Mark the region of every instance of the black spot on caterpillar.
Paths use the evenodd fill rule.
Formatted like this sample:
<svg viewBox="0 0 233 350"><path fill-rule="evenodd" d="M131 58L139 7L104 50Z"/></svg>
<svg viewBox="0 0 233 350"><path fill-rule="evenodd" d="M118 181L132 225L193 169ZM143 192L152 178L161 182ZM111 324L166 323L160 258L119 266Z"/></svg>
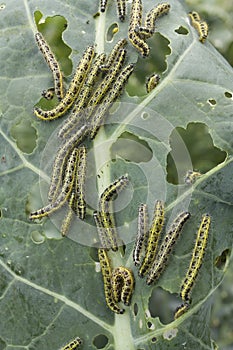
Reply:
<svg viewBox="0 0 233 350"><path fill-rule="evenodd" d="M134 287L134 276L132 271L125 267L122 266L115 268L112 273L112 277L111 279L113 294L114 298L116 302L122 301L125 305L129 306L133 291Z"/></svg>
<svg viewBox="0 0 233 350"><path fill-rule="evenodd" d="M133 252L133 260L136 266L140 265L141 257L143 252L143 248L147 246L148 234L148 214L147 205L145 204L140 204L138 211L138 230Z"/></svg>
<svg viewBox="0 0 233 350"><path fill-rule="evenodd" d="M64 114L74 103L78 95L86 77L90 69L91 64L94 56L94 47L89 45L85 51L82 58L79 63L76 70L75 74L65 95L63 99L59 103L56 107L49 111L45 111L38 107L34 107L34 114L39 118L43 120L52 120L56 119Z"/></svg>
<svg viewBox="0 0 233 350"><path fill-rule="evenodd" d="M177 240L184 224L188 219L190 217L190 213L188 212L182 212L174 221L165 236L159 248L159 250L154 261L152 266L149 272L146 283L149 285L156 281L160 276L164 269L173 247Z"/></svg>
<svg viewBox="0 0 233 350"><path fill-rule="evenodd" d="M119 314L123 314L125 309L121 309L117 304L114 299L112 289L111 281L112 273L109 259L107 253L105 249L98 249L98 255L102 273L103 276L104 286L105 297L107 306L115 313Z"/></svg>
<svg viewBox="0 0 233 350"><path fill-rule="evenodd" d="M159 83L160 79L160 76L159 75L154 73L155 74L153 74L147 78L146 85L146 89L148 93L152 91Z"/></svg>
<svg viewBox="0 0 233 350"><path fill-rule="evenodd" d="M139 270L139 276L141 277L145 276L151 267L155 259L159 240L161 231L162 231L163 226L164 222L164 204L163 202L158 200L155 204L154 215L151 226L149 231L147 248L146 249L145 255Z"/></svg>
<svg viewBox="0 0 233 350"><path fill-rule="evenodd" d="M183 301L187 303L191 301L190 296L193 287L199 271L201 267L203 260L208 239L210 225L211 219L209 214L204 214L198 231L191 259L190 264L183 282L182 282L180 295Z"/></svg>
<svg viewBox="0 0 233 350"><path fill-rule="evenodd" d="M106 55L104 54L100 54L96 59L92 65L90 69L89 73L80 91L77 102L75 104L71 114L65 121L58 133L58 136L63 138L69 136L76 124L80 122L80 118L82 120L83 114L85 118L85 113L82 111L86 108L93 89L94 84L98 76L99 71L101 66L105 59Z"/></svg>
<svg viewBox="0 0 233 350"><path fill-rule="evenodd" d="M191 22L193 26L197 31L199 35L199 42L200 40L203 44L204 43L208 35L208 26L206 22L200 20L200 17L198 13L193 11L189 13L189 16L191 20Z"/></svg>
<svg viewBox="0 0 233 350"><path fill-rule="evenodd" d="M47 63L53 74L54 82L54 91L60 101L64 98L63 83L63 79L61 71L58 63L53 53L48 44L44 38L41 33L37 32L35 35L35 38L39 48L43 55Z"/></svg>
<svg viewBox="0 0 233 350"><path fill-rule="evenodd" d="M78 337L75 338L75 339L71 341L60 350L74 350L78 349L81 344L83 343L81 339Z"/></svg>
<svg viewBox="0 0 233 350"><path fill-rule="evenodd" d="M74 176L76 168L77 154L77 149L75 148L72 152L68 159L67 164L65 171L65 173L64 182L62 186L61 191L55 200L44 207L36 211L31 213L29 217L31 219L37 219L46 216L60 208L66 201L71 193L74 182Z"/></svg>
<svg viewBox="0 0 233 350"><path fill-rule="evenodd" d="M69 154L73 149L76 145L76 147L83 141L86 136L85 132L86 134L87 127L84 125L75 133L60 146L54 160L52 171L51 180L48 196L48 200L50 201L54 201L56 197L60 187L60 185L62 181L62 177L67 158Z"/></svg>
<svg viewBox="0 0 233 350"><path fill-rule="evenodd" d="M102 102L95 112L92 116L91 121L91 126L90 135L91 139L94 139L100 127L104 120L105 115L108 110L120 94L123 88L129 77L132 73L134 68L134 64L130 64L121 70L111 88Z"/></svg>

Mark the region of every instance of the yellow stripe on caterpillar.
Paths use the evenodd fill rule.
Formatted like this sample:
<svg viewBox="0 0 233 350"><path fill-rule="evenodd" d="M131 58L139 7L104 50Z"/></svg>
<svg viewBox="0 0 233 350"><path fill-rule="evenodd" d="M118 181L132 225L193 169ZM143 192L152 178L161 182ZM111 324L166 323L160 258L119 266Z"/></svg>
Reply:
<svg viewBox="0 0 233 350"><path fill-rule="evenodd" d="M122 301L125 305L129 306L130 305L130 301L133 293L135 280L134 282L134 276L132 270L122 266L115 268L112 273L112 277L111 280L114 299L116 300L116 302Z"/></svg>
<svg viewBox="0 0 233 350"><path fill-rule="evenodd" d="M160 234L162 230L164 223L164 204L161 200L157 200L155 204L154 212L154 216L152 222L149 232L148 238L148 242L144 258L141 265L139 269L139 276L141 277L145 276L151 267L155 259L157 251Z"/></svg>
<svg viewBox="0 0 233 350"><path fill-rule="evenodd" d="M56 200L50 203L46 206L38 210L31 213L29 217L31 219L36 219L41 218L48 215L57 210L62 206L63 206L66 201L71 193L74 182L75 172L76 168L77 154L77 149L75 148L68 159L66 168L64 182L62 186L61 191Z"/></svg>
<svg viewBox="0 0 233 350"><path fill-rule="evenodd" d="M147 246L148 234L148 214L147 205L145 204L140 204L138 211L138 230L133 252L133 261L137 267L140 263L143 252L143 249Z"/></svg>
<svg viewBox="0 0 233 350"><path fill-rule="evenodd" d="M211 219L209 214L204 214L199 228L198 230L194 248L192 254L191 260L185 277L182 283L181 288L180 295L183 301L187 303L188 301L190 304L191 300L190 295L199 271L201 267L203 260L207 244Z"/></svg>
<svg viewBox="0 0 233 350"><path fill-rule="evenodd" d="M184 224L190 217L190 213L188 212L182 212L173 222L170 228L166 234L159 248L158 252L151 268L148 275L146 283L149 285L156 281L160 276L164 269L165 269L166 263L177 240Z"/></svg>
<svg viewBox="0 0 233 350"><path fill-rule="evenodd" d="M39 48L43 55L49 67L52 72L54 81L54 90L58 100L62 100L64 98L63 83L63 79L61 71L58 63L53 53L48 44L41 33L37 32L35 35L35 38Z"/></svg>
<svg viewBox="0 0 233 350"><path fill-rule="evenodd" d="M78 337L75 338L75 339L71 341L60 350L75 350L79 348L79 346L83 344L83 341Z"/></svg>
<svg viewBox="0 0 233 350"><path fill-rule="evenodd" d="M120 308L115 301L113 295L111 281L112 276L112 272L109 258L105 249L98 249L98 255L102 273L103 276L104 288L106 303L110 310L118 314L123 314L125 310Z"/></svg>
<svg viewBox="0 0 233 350"><path fill-rule="evenodd" d="M93 46L89 46L85 51L82 58L79 63L76 70L75 74L66 93L64 97L58 104L58 105L51 110L45 111L38 107L34 107L34 114L39 118L43 120L52 120L56 119L65 114L68 109L73 105L78 95L86 77L90 69L91 64L95 53Z"/></svg>

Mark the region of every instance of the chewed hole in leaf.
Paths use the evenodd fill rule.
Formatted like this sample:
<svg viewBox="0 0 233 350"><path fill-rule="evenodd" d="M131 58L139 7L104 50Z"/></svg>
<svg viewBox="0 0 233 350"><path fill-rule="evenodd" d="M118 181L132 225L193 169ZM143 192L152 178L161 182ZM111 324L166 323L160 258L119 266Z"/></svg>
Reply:
<svg viewBox="0 0 233 350"><path fill-rule="evenodd" d="M145 77L149 76L154 73L158 73L159 74L165 71L167 67L166 56L170 55L171 51L169 45L170 41L159 33L154 33L153 38L148 41L150 48L150 54L148 58L144 59L139 56L134 72L130 78L127 85L126 90L130 96L141 96L146 94Z"/></svg>
<svg viewBox="0 0 233 350"><path fill-rule="evenodd" d="M98 256L98 252L96 248L92 247L91 246L89 253L90 256L93 261L98 262L99 262Z"/></svg>
<svg viewBox="0 0 233 350"><path fill-rule="evenodd" d="M134 303L133 308L133 312L136 317L138 313L138 307L137 303Z"/></svg>
<svg viewBox="0 0 233 350"><path fill-rule="evenodd" d="M153 330L155 329L155 326L152 322L148 321L147 324L148 329Z"/></svg>
<svg viewBox="0 0 233 350"><path fill-rule="evenodd" d="M150 114L146 112L143 112L141 115L142 119L146 120L146 119L150 117Z"/></svg>
<svg viewBox="0 0 233 350"><path fill-rule="evenodd" d="M96 336L93 341L93 345L94 345L96 349L101 349L105 348L108 343L108 339L105 335L101 334L100 334Z"/></svg>
<svg viewBox="0 0 233 350"><path fill-rule="evenodd" d="M231 250L229 249L225 249L215 260L215 264L216 268L220 270L224 270L229 260L231 254Z"/></svg>
<svg viewBox="0 0 233 350"><path fill-rule="evenodd" d="M65 76L71 75L72 69L72 62L69 57L72 51L72 49L66 44L64 42L62 38L63 31L67 28L67 20L63 16L57 15L52 17L48 17L43 21L43 14L39 11L35 11L34 16L37 27L39 31L40 31L51 48L51 49L59 63L61 69Z"/></svg>
<svg viewBox="0 0 233 350"><path fill-rule="evenodd" d="M182 26L178 27L180 28L173 30L178 34L183 35L187 35L189 33L188 29Z"/></svg>
<svg viewBox="0 0 233 350"><path fill-rule="evenodd" d="M212 106L216 105L216 103L217 103L215 99L208 99L208 103Z"/></svg>
<svg viewBox="0 0 233 350"><path fill-rule="evenodd" d="M13 125L11 129L11 133L12 137L16 140L17 147L23 152L28 154L32 153L34 149L36 146L37 137L37 133L35 128L31 126L31 122L30 121L21 119L22 120L19 120Z"/></svg>
<svg viewBox="0 0 233 350"><path fill-rule="evenodd" d="M113 23L108 29L107 34L107 40L108 42L112 41L115 34L119 31L119 27L117 23Z"/></svg>
<svg viewBox="0 0 233 350"><path fill-rule="evenodd" d="M4 3L0 4L0 11L5 9L6 5L7 4Z"/></svg>
<svg viewBox="0 0 233 350"><path fill-rule="evenodd" d="M227 153L215 146L214 147L213 141L206 124L202 123L189 123L186 128L178 127L173 130L170 136L170 144L171 150L167 157L167 181L174 184L183 183L185 175L189 169L190 166L182 155L183 153L187 155L188 154L194 170L198 171L203 174L221 163L226 159ZM179 154L179 156L174 159L174 154ZM182 145L180 144L182 139Z"/></svg>
<svg viewBox="0 0 233 350"><path fill-rule="evenodd" d="M156 336L155 338L154 336L151 340L152 343L155 343L157 340Z"/></svg>
<svg viewBox="0 0 233 350"><path fill-rule="evenodd" d="M147 142L146 142L135 135L132 134L128 132L124 132L117 140L112 146L111 151L111 153L112 159L116 159L117 155L124 159L128 161L132 161L137 163L144 162L149 162L151 159L153 155L152 151Z"/></svg>
<svg viewBox="0 0 233 350"><path fill-rule="evenodd" d="M168 292L163 289L159 287L153 289L151 296L149 299L149 305L148 303L150 313L153 318L159 317L160 321L164 324L168 324L173 321L175 306L174 308L174 303L175 297Z"/></svg>
<svg viewBox="0 0 233 350"><path fill-rule="evenodd" d="M227 91L224 93L224 94L226 98L232 98L232 93L231 93Z"/></svg>

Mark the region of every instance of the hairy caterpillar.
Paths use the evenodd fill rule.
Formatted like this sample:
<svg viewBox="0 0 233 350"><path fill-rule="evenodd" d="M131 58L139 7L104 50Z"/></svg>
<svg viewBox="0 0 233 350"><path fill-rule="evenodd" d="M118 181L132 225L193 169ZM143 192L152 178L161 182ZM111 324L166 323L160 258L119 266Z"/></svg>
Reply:
<svg viewBox="0 0 233 350"><path fill-rule="evenodd" d="M147 246L148 235L148 214L147 205L145 204L140 204L138 211L138 230L133 252L133 260L136 266L140 264L142 252L143 248Z"/></svg>
<svg viewBox="0 0 233 350"><path fill-rule="evenodd" d="M75 339L71 341L60 350L75 350L83 343L81 339L78 337L75 338Z"/></svg>
<svg viewBox="0 0 233 350"><path fill-rule="evenodd" d="M199 42L200 40L203 44L204 43L208 35L208 26L206 22L200 20L200 17L198 13L193 11L189 13L189 16L191 20L191 22L193 26L197 31L199 35Z"/></svg>
<svg viewBox="0 0 233 350"><path fill-rule="evenodd" d="M129 306L133 291L134 287L134 276L132 271L125 267L122 266L115 268L112 273L112 277L111 279L113 294L114 298L116 302L122 301L125 305Z"/></svg>
<svg viewBox="0 0 233 350"><path fill-rule="evenodd" d="M207 244L210 225L211 219L209 214L204 214L198 231L193 251L191 260L183 282L182 282L180 294L183 301L187 303L191 301L190 296L193 286L197 277L202 264Z"/></svg>
<svg viewBox="0 0 233 350"><path fill-rule="evenodd" d="M149 54L149 47L147 43L141 38L140 37L138 33L136 33L137 29L137 28L141 27L142 21L142 1L140 0L133 0L132 3L130 15L130 22L128 30L128 36L129 40L134 47L140 52L143 57L147 57Z"/></svg>
<svg viewBox="0 0 233 350"><path fill-rule="evenodd" d="M45 99L50 100L54 97L54 88L51 88L47 90L43 90L41 94Z"/></svg>
<svg viewBox="0 0 233 350"><path fill-rule="evenodd" d="M87 165L87 151L85 146L81 146L78 150L76 171L75 188L75 206L74 204L75 211L78 217L82 220L85 218L86 211L85 192L86 169Z"/></svg>
<svg viewBox="0 0 233 350"><path fill-rule="evenodd" d="M149 29L153 32L155 31L155 23L156 19L157 19L163 15L167 14L169 12L170 8L170 4L168 3L160 3L149 11L146 15L145 23L145 27Z"/></svg>
<svg viewBox="0 0 233 350"><path fill-rule="evenodd" d="M184 178L184 182L189 185L194 183L196 181L197 177L201 176L201 173L196 171L190 170L188 170Z"/></svg>
<svg viewBox="0 0 233 350"><path fill-rule="evenodd" d="M104 78L97 87L95 91L91 97L89 101L88 106L92 106L92 105L96 106L99 103L109 90L111 88L112 84L115 80L117 75L120 71L124 63L124 62L126 55L126 50L124 49L120 49L112 66L107 73Z"/></svg>
<svg viewBox="0 0 233 350"><path fill-rule="evenodd" d="M99 211L102 213L108 212L109 210L109 202L115 199L114 198L115 196L127 186L129 182L128 175L129 174L125 174L109 185L103 192L100 197L99 204Z"/></svg>
<svg viewBox="0 0 233 350"><path fill-rule="evenodd" d="M119 53L119 50L123 48L127 44L127 40L124 38L120 40L115 44L115 45L111 51L107 59L107 62L104 64L100 66L100 69L104 71L109 69L112 65L117 57Z"/></svg>
<svg viewBox="0 0 233 350"><path fill-rule="evenodd" d="M174 245L178 238L184 224L190 217L190 213L188 212L182 212L174 221L165 236L159 248L159 250L150 270L147 279L146 283L149 285L151 284L159 278L165 267L166 263Z"/></svg>
<svg viewBox="0 0 233 350"><path fill-rule="evenodd" d="M109 0L100 0L100 10L101 12L105 12L107 4L107 1Z"/></svg>
<svg viewBox="0 0 233 350"><path fill-rule="evenodd" d="M103 224L101 216L99 215L97 211L94 211L93 216L97 229L98 234L100 242L101 248L107 249L111 246L111 242L109 242L108 237L106 234L106 231Z"/></svg>
<svg viewBox="0 0 233 350"><path fill-rule="evenodd" d="M62 222L61 231L61 233L63 237L67 235L74 215L73 207L74 203L75 194L76 193L72 192L69 201L68 210L66 215Z"/></svg>
<svg viewBox="0 0 233 350"><path fill-rule="evenodd" d="M112 274L110 263L107 253L105 249L98 249L98 255L102 273L103 277L104 287L105 297L107 306L114 312L118 314L123 314L125 310L120 308L115 301L113 296L111 280Z"/></svg>
<svg viewBox="0 0 233 350"><path fill-rule="evenodd" d="M52 120L56 119L64 114L74 103L78 95L86 77L90 69L91 64L95 53L93 46L89 46L85 51L82 58L79 63L76 70L75 74L65 95L63 99L59 102L57 106L51 110L47 111L42 110L40 107L34 107L34 114L39 118L43 120Z"/></svg>
<svg viewBox="0 0 233 350"><path fill-rule="evenodd" d="M62 145L59 147L58 151L54 160L51 178L50 186L48 196L48 200L50 201L54 201L57 195L62 179L62 175L64 171L64 167L66 163L67 158L69 154L75 146L78 146L83 140L85 138L87 127L88 126L84 125L75 133Z"/></svg>
<svg viewBox="0 0 233 350"><path fill-rule="evenodd" d="M146 87L147 93L151 92L159 83L160 79L160 76L157 74L152 74L152 75L148 77L146 83Z"/></svg>
<svg viewBox="0 0 233 350"><path fill-rule="evenodd" d="M54 91L60 101L64 98L63 83L63 79L61 71L58 63L54 55L49 46L44 38L41 33L37 32L35 35L35 38L39 48L43 55L47 63L53 74L54 84Z"/></svg>
<svg viewBox="0 0 233 350"><path fill-rule="evenodd" d="M101 66L105 59L106 55L104 54L100 54L92 65L90 69L89 73L81 89L79 94L78 99L73 109L71 114L64 123L58 133L58 136L62 138L63 137L67 137L68 134L72 131L74 126L79 122L83 115L84 115L85 118L85 113L83 113L83 109L87 107L88 101L89 97L90 98L93 87L98 75Z"/></svg>
<svg viewBox="0 0 233 350"><path fill-rule="evenodd" d="M176 319L183 315L189 308L189 304L188 303L184 303L180 305L176 310L174 317L174 319Z"/></svg>
<svg viewBox="0 0 233 350"><path fill-rule="evenodd" d="M67 164L65 171L64 183L63 183L60 194L57 196L56 200L44 207L38 210L31 213L29 217L31 219L37 219L46 216L60 208L66 201L68 199L73 187L76 167L77 155L77 149L75 148L68 159Z"/></svg>
<svg viewBox="0 0 233 350"><path fill-rule="evenodd" d="M148 272L152 265L155 259L159 240L161 231L162 231L163 226L164 222L164 206L163 202L158 200L155 204L154 215L151 226L149 232L148 238L148 242L144 258L141 265L139 269L139 276L142 277Z"/></svg>
<svg viewBox="0 0 233 350"><path fill-rule="evenodd" d="M118 16L120 20L120 21L124 21L126 12L126 0L117 0L117 4Z"/></svg>
<svg viewBox="0 0 233 350"><path fill-rule="evenodd" d="M92 117L91 122L91 126L90 135L91 139L94 139L100 127L104 120L105 115L108 110L120 94L122 89L127 81L129 77L132 73L134 68L134 64L129 64L129 65L122 69L118 76L117 77L110 90L106 96L103 100L101 104L97 109Z"/></svg>

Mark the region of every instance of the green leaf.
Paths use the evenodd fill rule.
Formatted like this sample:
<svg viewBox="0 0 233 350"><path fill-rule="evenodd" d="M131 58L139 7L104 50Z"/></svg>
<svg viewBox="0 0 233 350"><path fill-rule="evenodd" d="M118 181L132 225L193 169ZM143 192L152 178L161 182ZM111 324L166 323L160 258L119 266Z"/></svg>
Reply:
<svg viewBox="0 0 233 350"><path fill-rule="evenodd" d="M0 182L0 349L58 349L78 335L84 342L83 349L194 349L215 349L208 327L213 294L221 282L227 268L232 245L232 164L232 89L233 73L231 67L209 42L201 44L194 28L190 26L186 10L180 2L172 0L169 14L159 19L155 29L160 32L148 40L153 58L142 59L131 45L127 45L128 62L135 62L135 73L130 79L125 92L108 117L105 128L101 128L93 144L89 144L87 182L88 215L84 222L75 221L68 238L61 238L59 230L64 210L36 224L28 220L29 213L47 203L47 191L53 157L59 145L56 133L63 120L47 123L34 118L32 108L40 100L42 90L53 86L52 77L37 47L33 35L37 29L34 19L35 12L40 11L43 19L57 15L63 16L68 25L61 34L66 47L73 49L70 58L75 68L87 45L95 43L97 52L109 52L116 42L127 35L130 6L129 1L126 21L122 23L118 20L114 1L109 1L106 14L92 17L98 12L98 1L23 1L9 0L0 10L0 55L1 59L0 94ZM135 288L131 305L123 315L115 315L106 306L96 250L97 232L91 215L97 204L99 195L109 183L125 173L129 174L130 186L118 196L114 204L119 232L126 245L125 252L111 253L112 265L132 267L135 277ZM137 209L140 202L148 203L150 220L156 198L166 201L166 227L170 225L177 213L188 209L191 215L169 260L167 268L157 283L150 288L138 275L132 260L132 251L137 229ZM180 303L179 289L189 263L195 237L202 215L207 212L212 218L210 236L204 262L193 290L191 308L181 317L173 322L174 311ZM160 66L161 82L150 94L146 94L144 84L146 75L156 72ZM183 178L185 171L192 169L194 164L200 164L198 169L202 174L192 186L184 185ZM176 167L176 180L170 180L168 158L172 158ZM187 136L191 127L196 133L200 129L202 145L197 137ZM165 51L158 52L155 39L167 46ZM152 8L152 2L143 0L144 13ZM212 150L220 152L219 160L212 163ZM196 162L204 153L209 167ZM114 22L120 27L116 34L111 33Z"/></svg>

